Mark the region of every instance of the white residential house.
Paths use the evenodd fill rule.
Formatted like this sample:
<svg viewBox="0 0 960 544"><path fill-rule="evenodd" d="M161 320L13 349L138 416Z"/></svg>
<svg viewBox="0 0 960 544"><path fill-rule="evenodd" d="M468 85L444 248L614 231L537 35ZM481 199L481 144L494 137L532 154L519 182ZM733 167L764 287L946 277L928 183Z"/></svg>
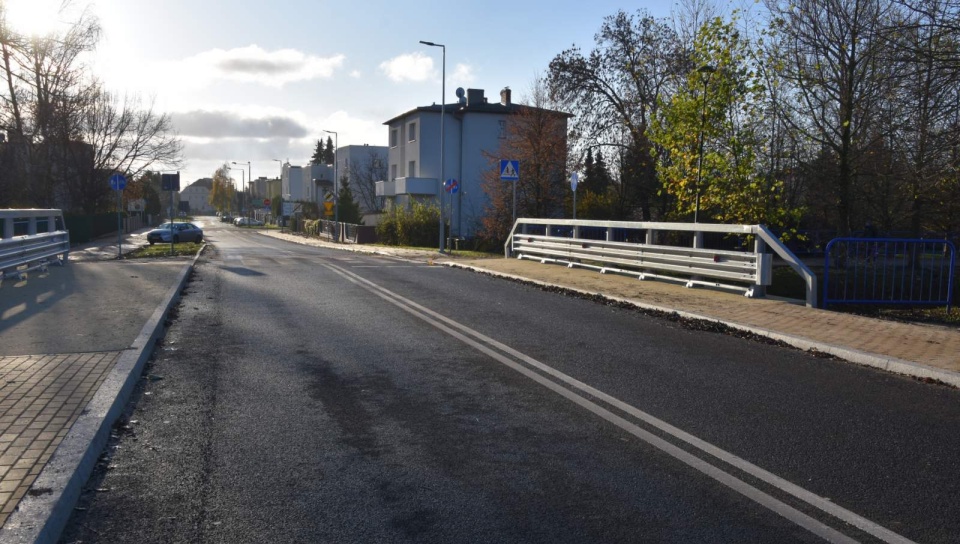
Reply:
<svg viewBox="0 0 960 544"><path fill-rule="evenodd" d="M180 202L188 202L191 214L210 214L214 213L214 209L209 202L209 196L213 182L212 178L202 178L197 180L181 190L179 196Z"/></svg>
<svg viewBox="0 0 960 544"><path fill-rule="evenodd" d="M448 217L452 237L473 237L479 227L488 199L481 186L482 174L497 167L497 155L507 134L506 128L512 115L532 107L512 103L510 88L501 90L499 103L489 103L482 89L457 89L458 103L444 105L444 173L440 172L440 129L441 105L417 107L386 122L389 133L388 171L386 180L376 182L376 195L385 199L387 206L407 206L416 200L435 203L439 183L445 179L457 180L460 190L454 195L442 190L445 213ZM558 112L567 122L568 114Z"/></svg>
<svg viewBox="0 0 960 544"><path fill-rule="evenodd" d="M344 146L336 150L336 166L340 179L348 182L355 200L360 206L361 212L365 214L377 211L383 208L382 198L376 197L373 183L384 178L388 170L388 147L363 144Z"/></svg>

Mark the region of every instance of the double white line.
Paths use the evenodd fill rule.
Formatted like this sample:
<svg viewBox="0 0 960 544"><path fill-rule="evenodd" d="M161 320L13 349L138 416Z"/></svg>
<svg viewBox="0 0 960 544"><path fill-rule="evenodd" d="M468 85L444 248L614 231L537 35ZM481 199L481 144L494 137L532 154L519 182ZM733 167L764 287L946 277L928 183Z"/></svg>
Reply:
<svg viewBox="0 0 960 544"><path fill-rule="evenodd" d="M751 476L887 543L912 543L912 541L736 456L550 367L468 327L433 311L338 266L324 263L327 268L443 332L457 339L660 450L772 511L828 541L835 543L853 543L857 541L712 464L651 433L596 402L600 402L657 429L669 436L742 471Z"/></svg>

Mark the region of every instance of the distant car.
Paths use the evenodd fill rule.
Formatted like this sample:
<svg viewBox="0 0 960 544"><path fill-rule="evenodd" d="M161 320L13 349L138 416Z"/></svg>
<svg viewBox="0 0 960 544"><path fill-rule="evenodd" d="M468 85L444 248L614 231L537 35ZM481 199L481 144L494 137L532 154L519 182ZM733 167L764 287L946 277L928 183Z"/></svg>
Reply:
<svg viewBox="0 0 960 544"><path fill-rule="evenodd" d="M147 240L151 246L156 243L171 243L171 236L173 243L188 242L200 243L203 239L203 230L191 223L183 222L176 222L174 223L165 223L152 230L147 233Z"/></svg>
<svg viewBox="0 0 960 544"><path fill-rule="evenodd" d="M263 221L251 218L245 217L239 217L234 220L234 224L237 226L262 226L264 225Z"/></svg>
<svg viewBox="0 0 960 544"><path fill-rule="evenodd" d="M220 216L220 221L222 222L233 223L234 219L233 216L228 213L225 213Z"/></svg>

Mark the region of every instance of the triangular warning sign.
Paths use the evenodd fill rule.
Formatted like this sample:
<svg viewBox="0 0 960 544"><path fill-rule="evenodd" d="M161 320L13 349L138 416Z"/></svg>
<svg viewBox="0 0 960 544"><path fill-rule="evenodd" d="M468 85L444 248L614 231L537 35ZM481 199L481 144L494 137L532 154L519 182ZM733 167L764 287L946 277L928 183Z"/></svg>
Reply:
<svg viewBox="0 0 960 544"><path fill-rule="evenodd" d="M517 175L512 162L507 162L505 167L502 173L503 177L507 177L509 178L516 177Z"/></svg>

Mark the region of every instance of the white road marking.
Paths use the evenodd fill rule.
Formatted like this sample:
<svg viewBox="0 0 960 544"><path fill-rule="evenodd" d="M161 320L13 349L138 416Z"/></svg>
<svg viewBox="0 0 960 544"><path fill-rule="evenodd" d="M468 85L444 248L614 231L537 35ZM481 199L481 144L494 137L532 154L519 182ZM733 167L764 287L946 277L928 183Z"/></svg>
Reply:
<svg viewBox="0 0 960 544"><path fill-rule="evenodd" d="M550 367L495 340L335 265L323 264L328 268L413 315L480 351L677 459L830 542L845 543L856 541L711 464L652 434L583 396L506 357L506 354L570 386L628 414L705 453L736 467L744 472L801 500L887 543L909 544L913 541L761 468L739 457L690 434Z"/></svg>

